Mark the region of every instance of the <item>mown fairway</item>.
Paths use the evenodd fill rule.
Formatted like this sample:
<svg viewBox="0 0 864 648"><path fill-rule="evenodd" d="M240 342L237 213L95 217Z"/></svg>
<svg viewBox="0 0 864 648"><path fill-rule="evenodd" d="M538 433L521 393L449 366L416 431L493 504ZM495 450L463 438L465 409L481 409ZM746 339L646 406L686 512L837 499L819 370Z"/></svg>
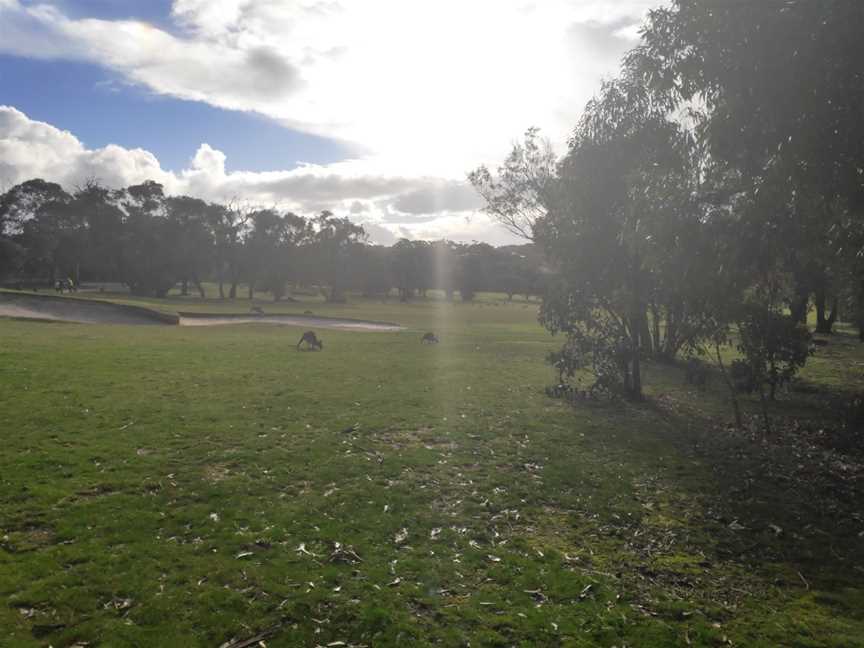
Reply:
<svg viewBox="0 0 864 648"><path fill-rule="evenodd" d="M472 646L864 646L864 559L860 461L818 450L802 458L799 446L727 436L702 416L728 416L718 381L704 398L685 387L678 368L648 368L650 402L640 407L594 403L570 407L542 392L555 379L543 356L558 344L537 325L535 304L388 304L362 303L331 307L315 304L315 313L400 322L409 329L399 333L322 332L324 353L297 353L293 347L303 329L257 325L205 328L96 326L0 320L0 646L213 646L260 637L267 646L419 645ZM851 339L840 335L804 372L819 389L855 387L864 354ZM439 346L420 345L425 329L439 333ZM805 416L810 396L786 395ZM167 309L192 308L166 301Z"/></svg>

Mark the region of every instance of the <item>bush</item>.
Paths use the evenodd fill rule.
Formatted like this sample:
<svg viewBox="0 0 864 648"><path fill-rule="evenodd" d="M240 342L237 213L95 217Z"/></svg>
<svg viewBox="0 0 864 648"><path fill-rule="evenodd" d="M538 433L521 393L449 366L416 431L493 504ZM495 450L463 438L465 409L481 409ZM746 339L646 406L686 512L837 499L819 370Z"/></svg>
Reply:
<svg viewBox="0 0 864 648"><path fill-rule="evenodd" d="M769 396L773 401L777 389L791 380L798 371L804 366L811 351L811 335L805 326L796 321L790 316L761 304L751 304L747 305L738 324L740 339L738 347L751 374L754 386L761 393L765 386L769 386Z"/></svg>
<svg viewBox="0 0 864 648"><path fill-rule="evenodd" d="M629 352L622 341L612 336L598 335L596 331L591 335L586 334L579 328L570 331L566 342L560 351L552 352L547 356L547 360L558 372L559 384L566 385L579 371L584 370L594 376L594 382L588 386L588 393L592 396L607 396L611 398L622 395L626 395L631 388L628 366Z"/></svg>

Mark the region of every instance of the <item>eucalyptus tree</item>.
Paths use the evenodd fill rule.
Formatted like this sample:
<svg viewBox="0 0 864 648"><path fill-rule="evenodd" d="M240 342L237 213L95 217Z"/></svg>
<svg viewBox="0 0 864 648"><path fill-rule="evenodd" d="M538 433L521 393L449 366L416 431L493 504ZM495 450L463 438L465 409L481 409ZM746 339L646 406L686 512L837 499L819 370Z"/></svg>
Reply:
<svg viewBox="0 0 864 648"><path fill-rule="evenodd" d="M654 103L650 95L627 75L605 83L597 97L589 103L573 134L567 154L560 163L548 213L534 225L535 237L558 272L558 279L542 304L541 320L550 331L566 333L567 339L563 352L574 357L569 367L590 366L606 386L620 391L634 399L642 399L641 357L651 342L646 313L653 292L651 262L656 255L651 223L668 206L664 203L680 184L686 157L685 139L678 124L669 120L663 107Z"/></svg>
<svg viewBox="0 0 864 648"><path fill-rule="evenodd" d="M286 295L288 282L297 276L298 252L300 246L311 243L313 233L310 223L305 219L291 212L283 213L272 208L253 211L249 216L250 228L244 243L244 268L251 298L256 286L268 291L273 295L274 301L279 301Z"/></svg>
<svg viewBox="0 0 864 648"><path fill-rule="evenodd" d="M458 288L458 279L461 272L460 268L459 245L450 240L442 239L431 243L430 247L432 283L433 287L444 292L447 301L453 301L455 292Z"/></svg>
<svg viewBox="0 0 864 648"><path fill-rule="evenodd" d="M208 216L212 209L204 200L182 195L167 197L165 201L167 216L176 226L178 237L176 243L179 248L178 267L182 296L188 295L189 282L195 285L201 298L206 297L202 281L207 277L213 266L215 255L215 238L208 221Z"/></svg>
<svg viewBox="0 0 864 648"><path fill-rule="evenodd" d="M673 0L668 6L650 12L640 45L627 56L627 65L641 74L641 79L670 110L695 105L705 114L705 136L714 159L736 170L751 192L770 192L774 198L755 222L772 240L764 244L770 251L773 241L782 241L786 251L780 253L791 279L787 301L796 318L805 318L808 298L813 297L817 310L818 330L830 333L835 315L840 290L836 280L847 273L838 249L852 244L833 235L838 231L849 231L843 223L864 217L864 80L860 62L864 57L864 4L855 0L810 1L802 0L770 0L763 2L711 2L704 0Z"/></svg>
<svg viewBox="0 0 864 648"><path fill-rule="evenodd" d="M350 282L353 260L357 258L355 249L366 241L367 236L362 226L354 223L346 217L338 217L328 211L323 211L313 221L314 232L310 247L314 255L306 257L314 266L314 271L319 282L327 287L326 296L328 302L340 302L345 300L344 292Z"/></svg>
<svg viewBox="0 0 864 648"><path fill-rule="evenodd" d="M133 185L117 192L117 199L126 216L124 221L120 277L133 294L160 297L164 297L182 276L183 250L180 245L181 233L180 223L169 218L163 186L157 183L149 181L138 185Z"/></svg>
<svg viewBox="0 0 864 648"><path fill-rule="evenodd" d="M353 287L360 290L366 298L386 298L395 282L391 259L394 249L377 245L364 245L355 247L355 257L353 261L356 270L354 283Z"/></svg>
<svg viewBox="0 0 864 648"><path fill-rule="evenodd" d="M864 78L860 71L864 45L860 35L864 25L864 7L856 0L835 0L826 3L801 0L769 0L764 2L673 0L670 6L651 11L639 45L627 59L645 72L645 77L675 105L696 99L705 105L710 116L709 136L714 154L753 175L759 175L771 161L779 161L797 181L820 186L827 192L862 198L860 170L864 152L864 124L860 118L864 104Z"/></svg>
<svg viewBox="0 0 864 648"><path fill-rule="evenodd" d="M71 209L78 213L86 225L86 257L83 264L87 277L103 281L121 281L120 271L123 266L124 242L127 216L121 206L124 192L112 190L91 179L73 193Z"/></svg>
<svg viewBox="0 0 864 648"><path fill-rule="evenodd" d="M225 284L229 282L230 286L228 296L231 300L236 298L237 286L240 280L243 246L243 240L248 222L249 215L252 210L232 203L227 205L213 203L207 209L206 221L215 241L214 252L217 279L220 299L225 299Z"/></svg>
<svg viewBox="0 0 864 648"><path fill-rule="evenodd" d="M415 241L402 238L392 246L390 254L392 275L399 293L400 301L408 301L417 293L425 297L425 292L434 284L433 271L433 250L431 244L426 241Z"/></svg>
<svg viewBox="0 0 864 648"><path fill-rule="evenodd" d="M279 244L279 234L281 215L274 209L258 209L250 212L248 216L248 229L243 241L243 249L241 265L241 272L247 283L249 300L253 299L256 285L260 283L269 266L276 262L277 255L276 251Z"/></svg>
<svg viewBox="0 0 864 648"><path fill-rule="evenodd" d="M80 222L69 208L72 198L60 185L39 179L33 179L16 185L0 196L0 237L4 242L0 253L5 255L0 262L8 271L19 269L30 275L41 276L53 282L58 277L73 274L80 257Z"/></svg>
<svg viewBox="0 0 864 648"><path fill-rule="evenodd" d="M485 243L475 243L468 245L461 245L458 250L458 257L459 261L456 280L461 300L466 303L474 300L478 292L491 289L494 275L495 251L493 247Z"/></svg>
<svg viewBox="0 0 864 648"><path fill-rule="evenodd" d="M470 182L486 202L485 211L514 235L529 241L534 240L536 223L545 216L550 206L551 188L556 179L557 158L549 141L541 138L539 128L529 128L522 142L516 144L494 174L484 165L470 172L468 176Z"/></svg>

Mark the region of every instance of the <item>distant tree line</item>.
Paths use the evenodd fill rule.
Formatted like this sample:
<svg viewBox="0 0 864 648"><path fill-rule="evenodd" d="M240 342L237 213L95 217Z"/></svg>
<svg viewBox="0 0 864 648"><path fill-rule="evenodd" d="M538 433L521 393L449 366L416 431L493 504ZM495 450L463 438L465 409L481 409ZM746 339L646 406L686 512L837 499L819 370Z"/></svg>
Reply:
<svg viewBox="0 0 864 648"><path fill-rule="evenodd" d="M480 167L469 178L487 201L487 211L513 232L537 244L555 272L540 318L550 331L565 335L566 344L552 359L565 378L590 369L598 382L637 399L642 398L642 359L711 356L732 385L734 375L746 371L764 398L770 398L806 361L811 337L805 325L808 311L815 310L817 334L831 334L840 315L857 324L864 340L864 79L860 69L864 54L864 4L851 0L833 2L673 0L668 7L650 12L638 46L625 57L619 76L604 83L585 109L560 159L533 129L496 170ZM742 352L745 364L727 368L719 349L731 341Z"/></svg>
<svg viewBox="0 0 864 648"><path fill-rule="evenodd" d="M430 289L442 290L449 299L471 301L479 290L531 296L543 292L542 262L533 245L497 249L483 243L465 244L402 240L389 248L369 244L362 226L326 211L309 218L277 209L212 203L187 196L166 196L161 185L151 182L113 190L92 181L70 193L57 184L33 178L0 194L0 278L13 283L52 285L58 280L123 283L136 295L162 297L177 286L185 296L194 291L204 297L204 282L215 282L222 299L235 299L243 285L251 299L256 291L269 293L276 301L289 297L291 289L301 288L318 290L330 301L344 301L347 290L381 298L395 291L403 301L425 296Z"/></svg>

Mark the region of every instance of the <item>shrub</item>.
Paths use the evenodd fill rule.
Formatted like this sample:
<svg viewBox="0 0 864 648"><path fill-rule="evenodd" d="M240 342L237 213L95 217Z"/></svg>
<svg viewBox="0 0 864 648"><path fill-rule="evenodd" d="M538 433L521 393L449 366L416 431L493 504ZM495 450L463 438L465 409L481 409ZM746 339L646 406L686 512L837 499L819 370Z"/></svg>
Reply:
<svg viewBox="0 0 864 648"><path fill-rule="evenodd" d="M804 366L811 351L811 335L805 326L796 321L790 316L760 304L751 304L746 306L739 322L740 341L738 347L752 376L754 387L761 392L766 385L769 389L770 399L774 400L777 389L790 381L799 370Z"/></svg>

